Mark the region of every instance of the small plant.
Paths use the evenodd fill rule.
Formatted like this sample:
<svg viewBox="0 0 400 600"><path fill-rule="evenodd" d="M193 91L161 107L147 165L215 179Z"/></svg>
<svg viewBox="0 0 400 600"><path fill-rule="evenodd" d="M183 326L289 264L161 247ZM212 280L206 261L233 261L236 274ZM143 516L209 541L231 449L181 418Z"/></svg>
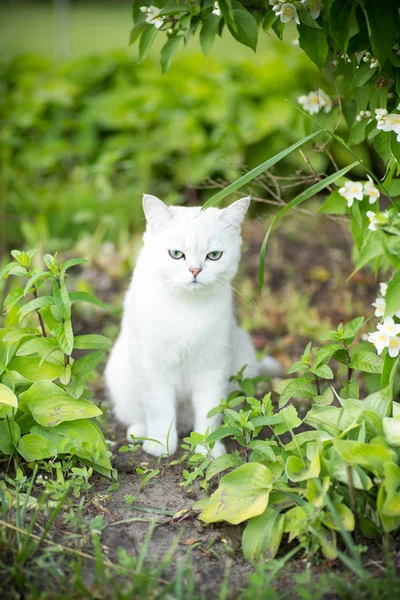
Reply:
<svg viewBox="0 0 400 600"><path fill-rule="evenodd" d="M136 501L136 497L131 494L125 494L124 496L124 500L127 505L132 505Z"/></svg>
<svg viewBox="0 0 400 600"><path fill-rule="evenodd" d="M65 283L69 268L88 262L84 259L71 259L59 265L56 256L44 255L43 260L47 269L32 265L34 251L24 252L13 250L12 255L15 260L5 265L0 271L0 278L12 276L27 279L25 285L12 288L3 302L6 325L0 332L0 452L11 457L21 457L29 463L58 458L76 457L79 461L105 475L110 476L112 471L110 456L103 434L92 418L102 416L102 411L91 400L93 394L87 389L86 381L88 376L104 358L104 350L110 347L111 341L101 335L84 335L74 336L72 318L73 305L77 302L86 302L104 308L104 304L94 296L85 292L69 292ZM74 350L93 350L76 359L72 356Z"/></svg>
<svg viewBox="0 0 400 600"><path fill-rule="evenodd" d="M154 470L143 467L136 467L136 473L140 474L141 479L140 488L140 492L143 492L146 485L150 479L151 479L159 474L159 469L154 469Z"/></svg>

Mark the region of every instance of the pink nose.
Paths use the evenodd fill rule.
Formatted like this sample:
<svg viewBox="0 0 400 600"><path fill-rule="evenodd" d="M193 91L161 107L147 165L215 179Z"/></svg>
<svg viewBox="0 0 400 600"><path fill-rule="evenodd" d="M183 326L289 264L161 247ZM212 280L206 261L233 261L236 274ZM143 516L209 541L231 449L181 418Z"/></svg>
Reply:
<svg viewBox="0 0 400 600"><path fill-rule="evenodd" d="M196 278L202 270L201 268L190 268L189 270L193 275Z"/></svg>

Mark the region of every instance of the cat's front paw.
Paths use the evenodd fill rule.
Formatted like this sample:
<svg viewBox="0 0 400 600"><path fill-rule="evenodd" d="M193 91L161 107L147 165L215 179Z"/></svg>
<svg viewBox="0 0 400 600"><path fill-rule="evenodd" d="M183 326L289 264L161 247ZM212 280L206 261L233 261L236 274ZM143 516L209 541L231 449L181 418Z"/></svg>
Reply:
<svg viewBox="0 0 400 600"><path fill-rule="evenodd" d="M171 456L176 452L177 448L177 440L169 438L158 436L153 439L158 441L145 440L143 443L143 450L147 453L151 455L156 457L165 456Z"/></svg>

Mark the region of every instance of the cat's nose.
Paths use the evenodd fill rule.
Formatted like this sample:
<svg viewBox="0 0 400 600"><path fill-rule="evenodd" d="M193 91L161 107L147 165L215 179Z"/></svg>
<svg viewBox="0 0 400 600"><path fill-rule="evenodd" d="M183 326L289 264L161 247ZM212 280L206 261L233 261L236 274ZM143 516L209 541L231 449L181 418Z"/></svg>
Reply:
<svg viewBox="0 0 400 600"><path fill-rule="evenodd" d="M189 268L189 270L193 275L196 278L202 270L201 268Z"/></svg>

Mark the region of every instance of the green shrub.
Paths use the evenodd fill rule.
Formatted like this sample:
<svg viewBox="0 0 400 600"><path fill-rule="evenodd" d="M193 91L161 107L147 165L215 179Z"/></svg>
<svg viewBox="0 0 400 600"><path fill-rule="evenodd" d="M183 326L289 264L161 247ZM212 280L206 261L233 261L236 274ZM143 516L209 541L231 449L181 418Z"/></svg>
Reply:
<svg viewBox="0 0 400 600"><path fill-rule="evenodd" d="M27 280L24 287L14 287L5 299L6 327L0 330L0 452L11 457L18 456L30 463L59 457L68 458L75 457L105 475L111 475L110 454L100 429L92 418L102 415L102 410L91 401L93 394L86 388L87 375L104 359L104 350L110 347L111 342L102 335L84 335L74 336L72 318L73 305L77 302L87 302L104 308L105 304L87 292L69 292L65 283L70 268L89 261L82 259L70 259L58 266L56 257L48 254L43 257L46 269L32 265L33 252L21 252L14 249L12 253L14 261L5 265L0 271L0 277L16 276ZM74 350L91 350L75 360L72 355Z"/></svg>

